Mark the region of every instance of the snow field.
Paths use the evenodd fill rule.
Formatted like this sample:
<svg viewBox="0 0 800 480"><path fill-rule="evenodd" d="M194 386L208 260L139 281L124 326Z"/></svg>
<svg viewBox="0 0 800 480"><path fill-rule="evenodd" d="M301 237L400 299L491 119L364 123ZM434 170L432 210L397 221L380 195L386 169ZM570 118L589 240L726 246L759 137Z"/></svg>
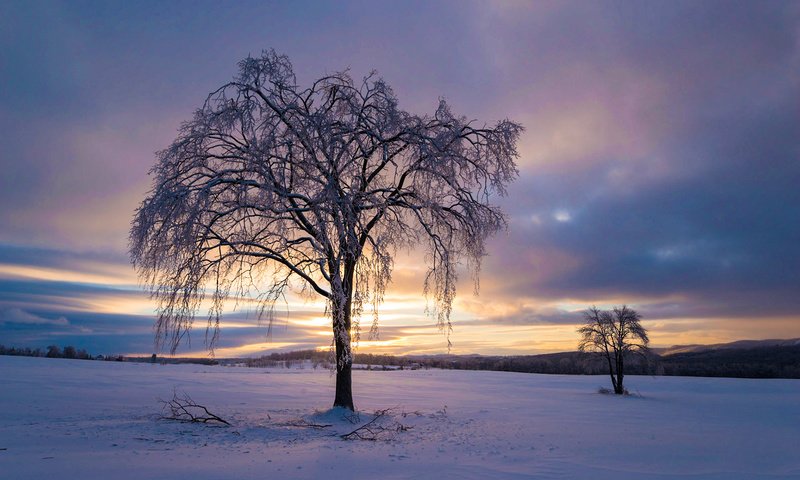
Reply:
<svg viewBox="0 0 800 480"><path fill-rule="evenodd" d="M498 372L425 370L409 371L354 371L354 393L360 421L354 423L328 408L332 402L334 378L327 369L267 369L190 365L160 365L0 356L0 479L75 478L139 479L150 478L235 479L298 478L465 479L548 478L639 479L695 478L710 479L800 479L800 381L655 377L626 377L626 387L643 396L619 397L596 393L610 382L605 376L554 376ZM234 425L219 427L160 420L160 399L169 400L175 391L185 393ZM340 436L370 421L375 410L391 409L374 424L380 426L377 441L343 440Z"/></svg>

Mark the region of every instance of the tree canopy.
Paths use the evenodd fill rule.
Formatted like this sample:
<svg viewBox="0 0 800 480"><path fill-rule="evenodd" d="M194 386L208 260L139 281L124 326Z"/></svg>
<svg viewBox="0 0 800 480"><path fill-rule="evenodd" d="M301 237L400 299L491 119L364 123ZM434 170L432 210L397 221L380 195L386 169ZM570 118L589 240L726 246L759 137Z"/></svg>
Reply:
<svg viewBox="0 0 800 480"><path fill-rule="evenodd" d="M338 369L349 369L352 359L350 343L365 305L373 305L373 331L377 326L377 311L391 277L395 251L423 246L428 270L423 281L423 291L433 302L430 311L442 328L449 329L459 263L467 263L476 274L485 251L485 239L507 225L502 211L490 202L516 177L516 144L523 127L506 119L488 128L454 114L442 98L433 115L414 115L400 109L392 89L373 72L356 83L346 71L324 76L301 89L287 57L268 50L259 57L240 61L238 77L211 93L191 120L183 124L175 141L159 153L152 171L153 187L137 211L131 227L130 251L135 267L159 305L156 340L174 352L190 328L204 298L209 300L207 339L210 349L216 343L225 300L255 295L266 313L290 288L326 298L332 321Z"/></svg>

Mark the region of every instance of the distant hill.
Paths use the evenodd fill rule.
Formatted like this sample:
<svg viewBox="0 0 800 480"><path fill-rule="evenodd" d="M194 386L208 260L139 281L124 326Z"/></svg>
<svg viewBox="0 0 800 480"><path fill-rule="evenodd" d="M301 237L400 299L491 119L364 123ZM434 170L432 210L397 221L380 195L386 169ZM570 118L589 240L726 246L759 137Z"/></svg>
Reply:
<svg viewBox="0 0 800 480"><path fill-rule="evenodd" d="M757 348L778 347L785 347L800 346L800 338L793 339L779 339L757 340L743 340L727 343L704 345L678 345L666 348L652 349L661 356L667 356L682 353L699 352L703 352L711 350L736 349L741 349L741 350Z"/></svg>
<svg viewBox="0 0 800 480"><path fill-rule="evenodd" d="M666 375L749 378L800 378L800 339L787 340L743 341L726 344L706 346L692 346L692 348L676 349L660 356L658 369L660 374Z"/></svg>

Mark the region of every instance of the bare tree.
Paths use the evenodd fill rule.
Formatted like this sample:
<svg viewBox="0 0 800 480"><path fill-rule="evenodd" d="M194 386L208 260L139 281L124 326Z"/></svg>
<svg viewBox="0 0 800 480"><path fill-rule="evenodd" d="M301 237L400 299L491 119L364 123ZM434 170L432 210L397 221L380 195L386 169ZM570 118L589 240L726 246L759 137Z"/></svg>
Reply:
<svg viewBox="0 0 800 480"><path fill-rule="evenodd" d="M614 307L612 311L600 310L593 306L584 312L585 325L577 330L582 336L578 347L581 352L597 352L601 354L607 359L610 377L615 394L622 394L626 391L623 386L625 358L632 353L646 354L649 340L646 330L640 323L641 317L639 313L624 305L620 307Z"/></svg>
<svg viewBox="0 0 800 480"><path fill-rule="evenodd" d="M219 333L220 315L227 299L256 295L269 319L274 305L290 289L325 297L332 324L337 366L335 406L354 409L351 389L352 339L359 334L358 322L365 305L372 305L372 333L377 329L377 310L391 276L395 251L422 244L429 268L422 289L433 302L428 311L449 334L451 306L456 292L457 266L463 263L472 268L477 292L477 276L486 238L505 227L504 214L491 202L516 176L517 142L522 126L506 119L488 128L453 114L443 99L433 115L417 116L401 110L391 88L373 73L356 84L346 71L326 76L300 89L288 58L269 50L257 58L246 57L235 80L213 91L169 147L157 154L157 163L151 171L155 185L137 211L131 227L130 250L135 267L159 305L156 333L158 346L169 345L173 353L191 327L203 299L211 300L205 339L212 352Z"/></svg>

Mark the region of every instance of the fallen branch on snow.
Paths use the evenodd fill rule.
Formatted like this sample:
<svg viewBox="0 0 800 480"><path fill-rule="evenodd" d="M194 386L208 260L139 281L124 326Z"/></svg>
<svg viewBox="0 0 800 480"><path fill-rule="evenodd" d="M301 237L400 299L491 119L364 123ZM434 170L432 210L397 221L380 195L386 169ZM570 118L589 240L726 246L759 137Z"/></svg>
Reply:
<svg viewBox="0 0 800 480"><path fill-rule="evenodd" d="M189 395L185 393L180 397L175 391L172 399L168 401L160 400L163 405L161 418L167 420L171 420L189 423L218 423L230 426L230 423L217 415L212 413L204 406L193 401Z"/></svg>
<svg viewBox="0 0 800 480"><path fill-rule="evenodd" d="M386 425L382 424L378 421L392 413L392 409L376 410L374 418L365 424L346 434L340 435L340 438L347 440L364 440L368 441L387 440L395 433L407 431L414 427L404 425L396 421Z"/></svg>
<svg viewBox="0 0 800 480"><path fill-rule="evenodd" d="M275 424L276 426L297 427L305 428L320 429L326 428L332 426L332 424L321 424L313 423L303 419L294 420L287 422Z"/></svg>

